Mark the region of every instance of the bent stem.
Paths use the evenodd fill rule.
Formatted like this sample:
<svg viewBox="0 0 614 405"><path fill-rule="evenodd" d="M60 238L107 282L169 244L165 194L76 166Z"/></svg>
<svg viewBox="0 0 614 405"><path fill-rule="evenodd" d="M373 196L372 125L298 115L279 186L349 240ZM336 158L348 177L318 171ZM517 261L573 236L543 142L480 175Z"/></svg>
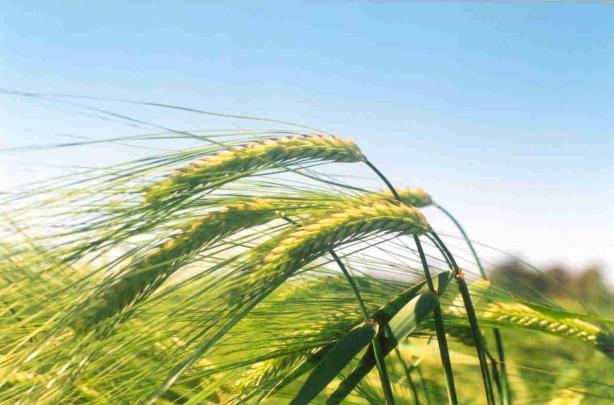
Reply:
<svg viewBox="0 0 614 405"><path fill-rule="evenodd" d="M509 380L507 375L505 357L501 335L498 329L493 330L497 350L498 360L498 365L500 370L502 397L502 401L503 405L507 405L511 404L511 393L509 384Z"/></svg>
<svg viewBox="0 0 614 405"><path fill-rule="evenodd" d="M443 319L441 308L439 302L435 307L433 311L434 315L435 326L441 360L444 371L449 402L457 405L458 401L454 381L452 368ZM423 269L428 285L429 290L438 297L432 281L427 261L419 239L415 234L414 240L421 259ZM401 201L399 194L387 178L369 161L365 159L364 163L383 181L397 201Z"/></svg>
<svg viewBox="0 0 614 405"><path fill-rule="evenodd" d="M449 402L454 405L458 403L449 351L447 341L443 319L443 316L439 302L434 309L434 316L436 335L438 343L441 361L444 371ZM434 287L431 277L426 257L423 250L421 243L418 237L414 235L414 240L417 247L429 289L432 293L438 295Z"/></svg>
<svg viewBox="0 0 614 405"><path fill-rule="evenodd" d="M498 359L496 359L498 366L494 366L494 371L498 371L499 383L496 385L503 405L508 405L511 401L511 396L506 369L504 349L500 332L496 327L493 331L497 351ZM489 280L480 259L471 241L462 226L450 212L440 205L434 205L452 221L459 231L467 244L477 265L481 275L484 280Z"/></svg>
<svg viewBox="0 0 614 405"><path fill-rule="evenodd" d="M389 405L394 405L394 396L392 390L388 373L385 364L385 360L381 344L377 335L376 335L372 342L373 351L386 402ZM365 321L369 321L369 316L368 311L359 291L358 287L344 264L334 250L330 248L329 252L347 280L352 290L359 305L360 309ZM298 225L297 222L280 213L281 218L294 225Z"/></svg>
<svg viewBox="0 0 614 405"><path fill-rule="evenodd" d="M494 395L487 362L486 357L485 349L478 323L476 314L466 281L463 274L452 255L435 231L430 231L438 248L447 259L452 266L463 301L474 340L476 344L476 349L478 357L488 404L495 404Z"/></svg>
<svg viewBox="0 0 614 405"><path fill-rule="evenodd" d="M398 193L394 187L390 182L370 161L366 160L363 162L382 180L393 195L396 200L401 201L401 199Z"/></svg>
<svg viewBox="0 0 614 405"><path fill-rule="evenodd" d="M500 394L502 393L502 389L500 376L497 359L493 357L490 353L487 352L487 356L489 361L490 361L493 379L499 393ZM501 395L500 399L503 404L504 399Z"/></svg>
<svg viewBox="0 0 614 405"><path fill-rule="evenodd" d="M379 337L376 335L372 341L373 351L381 382L385 397L386 403L390 405L394 405L394 398L390 383L390 381L385 364L385 360ZM351 287L358 302L365 321L369 320L368 312L358 288L346 267L332 248L329 252L343 273Z"/></svg>

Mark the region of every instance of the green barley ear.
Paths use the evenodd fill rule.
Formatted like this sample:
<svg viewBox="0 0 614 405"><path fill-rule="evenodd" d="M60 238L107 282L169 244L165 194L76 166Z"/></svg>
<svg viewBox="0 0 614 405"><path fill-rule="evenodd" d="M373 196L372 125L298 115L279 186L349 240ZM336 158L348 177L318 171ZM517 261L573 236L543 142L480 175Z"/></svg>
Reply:
<svg viewBox="0 0 614 405"><path fill-rule="evenodd" d="M523 302L513 301L508 297L490 290L490 284L488 280L480 279L472 283L470 287L475 307L478 311L478 315L481 320L507 324L517 327L539 331L588 343L612 358L614 358L614 338L610 334L588 320L583 318L581 314L572 313ZM447 309L450 314L457 317L465 317L465 311L462 304L462 298L458 295ZM456 333L456 337L465 344L463 333L467 327L463 325L457 325L455 330L451 329L450 334Z"/></svg>
<svg viewBox="0 0 614 405"><path fill-rule="evenodd" d="M266 223L278 217L278 210L300 211L301 207L310 206L309 201L259 198L254 198L225 207L220 211L211 212L187 228L183 229L164 243L157 246L145 256L136 260L108 287L88 304L85 310L73 324L74 329L81 331L89 330L98 323L123 311L146 298L152 293L179 268L184 264L186 259L205 245L213 241L243 230ZM381 194L372 194L361 199L361 202L370 204L381 199ZM417 216L418 223L428 227L423 217ZM347 204L351 207L352 201L348 200ZM385 202L394 208L395 205Z"/></svg>
<svg viewBox="0 0 614 405"><path fill-rule="evenodd" d="M134 261L111 285L107 287L97 296L91 299L89 304L84 305L87 309L73 322L73 328L78 331L87 331L100 322L125 310L130 306L144 299L148 296L186 262L189 257L211 242L243 230L266 223L277 217L275 208L268 199L251 199L245 202L226 207L222 210L210 213L190 226L183 229L164 243L160 244L145 256Z"/></svg>
<svg viewBox="0 0 614 405"><path fill-rule="evenodd" d="M296 136L277 138L252 143L207 156L192 164L177 171L166 179L150 187L146 192L146 201L157 201L196 188L204 188L211 184L220 185L249 174L252 170L273 168L279 165L301 163L311 161L350 162L359 162L365 159L363 154L355 143L333 136L316 135L318 136Z"/></svg>
<svg viewBox="0 0 614 405"><path fill-rule="evenodd" d="M349 205L336 212L328 213L308 220L299 229L291 229L266 244L276 245L263 257L266 264L294 267L294 261L309 262L331 249L350 241L354 241L368 234L377 233L416 234L423 234L431 229L421 212L413 208L384 201L374 201L370 206L358 205Z"/></svg>
<svg viewBox="0 0 614 405"><path fill-rule="evenodd" d="M274 280L288 277L305 265L334 249L350 241L357 241L364 236L376 234L418 235L431 231L430 226L421 212L413 207L384 200L377 196L373 196L370 203L366 205L364 199L339 207L338 211L328 212L310 217L299 227L293 227L272 238L256 248L246 270L252 273L248 285L258 285L262 287L274 284ZM258 291L258 288L248 287L246 291Z"/></svg>
<svg viewBox="0 0 614 405"><path fill-rule="evenodd" d="M613 359L613 351L614 337L608 332L603 330L598 326L584 319L582 315L561 311L521 302L495 302L487 305L480 313L480 319L487 321L493 321L497 323L510 324L525 329L529 329L544 332L558 336L576 340L590 344Z"/></svg>

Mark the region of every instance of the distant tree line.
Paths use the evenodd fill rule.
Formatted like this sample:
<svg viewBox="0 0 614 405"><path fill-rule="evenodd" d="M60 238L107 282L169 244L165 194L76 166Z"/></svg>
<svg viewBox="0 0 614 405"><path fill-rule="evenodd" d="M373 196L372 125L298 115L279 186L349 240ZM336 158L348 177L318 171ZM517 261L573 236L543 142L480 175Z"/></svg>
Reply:
<svg viewBox="0 0 614 405"><path fill-rule="evenodd" d="M557 299L574 298L599 306L614 305L614 295L603 278L603 273L598 267L590 267L579 272L571 270L562 266L553 266L540 273L518 261L510 261L496 267L491 273L491 279L499 286L520 295L533 296L546 296Z"/></svg>

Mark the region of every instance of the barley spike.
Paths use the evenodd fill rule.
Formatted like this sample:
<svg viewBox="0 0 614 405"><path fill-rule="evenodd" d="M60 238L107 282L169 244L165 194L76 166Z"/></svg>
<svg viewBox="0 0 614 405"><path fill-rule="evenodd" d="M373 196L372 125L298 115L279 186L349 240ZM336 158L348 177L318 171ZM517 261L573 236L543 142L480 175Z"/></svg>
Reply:
<svg viewBox="0 0 614 405"><path fill-rule="evenodd" d="M292 227L255 248L251 259L245 271L252 273L247 284L252 286L244 289L248 294L252 291L259 291L253 285L271 285L280 277L289 277L297 270L331 250L349 241L355 241L368 234L389 233L412 235L430 232L430 226L420 211L412 207L387 201L378 196L368 206L363 203L349 204L334 212L328 212L309 218L299 227Z"/></svg>
<svg viewBox="0 0 614 405"><path fill-rule="evenodd" d="M159 245L146 255L132 262L123 274L100 294L92 300L91 306L86 304L86 308L73 324L74 330L87 330L96 324L124 310L128 307L148 296L179 268L184 264L186 259L207 244L236 232L268 222L276 217L275 207L267 199L252 199L248 201L227 207L222 210L211 212L190 226L183 229L165 242Z"/></svg>
<svg viewBox="0 0 614 405"><path fill-rule="evenodd" d="M313 135L311 136L295 136L276 138L255 142L207 156L192 164L178 170L169 177L148 188L145 193L147 201L157 201L196 188L203 188L212 183L219 185L249 174L251 170L271 168L281 164L290 164L309 161L358 162L364 160L364 156L355 143L333 136Z"/></svg>

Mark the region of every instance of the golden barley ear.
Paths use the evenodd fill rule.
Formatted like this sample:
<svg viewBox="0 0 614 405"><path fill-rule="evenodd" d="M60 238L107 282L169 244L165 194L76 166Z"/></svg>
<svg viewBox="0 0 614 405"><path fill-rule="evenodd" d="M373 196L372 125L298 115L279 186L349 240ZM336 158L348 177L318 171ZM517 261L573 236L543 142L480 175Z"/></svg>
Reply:
<svg viewBox="0 0 614 405"><path fill-rule="evenodd" d="M169 177L148 188L145 194L146 200L150 202L162 200L172 196L196 188L201 189L213 184L217 186L249 174L253 171L271 168L283 165L302 163L310 161L351 162L358 162L365 159L363 154L355 143L333 136L318 135L314 136L294 136L277 138L251 143L202 158L198 161L177 171Z"/></svg>

